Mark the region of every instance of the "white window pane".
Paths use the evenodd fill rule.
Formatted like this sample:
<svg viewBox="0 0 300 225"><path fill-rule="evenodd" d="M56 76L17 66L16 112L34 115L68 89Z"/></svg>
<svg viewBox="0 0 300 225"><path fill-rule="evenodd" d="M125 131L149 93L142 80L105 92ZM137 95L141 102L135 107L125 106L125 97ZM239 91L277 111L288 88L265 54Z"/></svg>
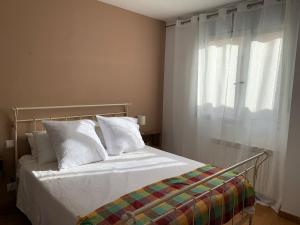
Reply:
<svg viewBox="0 0 300 225"><path fill-rule="evenodd" d="M238 46L224 43L225 44L220 43L216 44L209 43L211 44L207 47L199 50L199 75L198 83L199 81L198 104L201 105L208 104L214 107L227 106L225 107L234 108L235 94L235 86L237 69L238 53Z"/></svg>
<svg viewBox="0 0 300 225"><path fill-rule="evenodd" d="M251 112L255 112L263 110L273 110L274 105L276 86L278 75L279 66L280 58L280 54L282 42L281 37L276 39L270 40L265 42L255 41L251 43L248 75L246 89L245 107L247 107Z"/></svg>
<svg viewBox="0 0 300 225"><path fill-rule="evenodd" d="M232 108L234 108L235 102L235 95L236 89L235 84L237 80L237 69L238 57L238 53L239 49L237 45L227 45L228 53L228 57L227 55L228 61L227 63L228 67L228 71L225 72L228 74L228 79L227 83L228 87L227 88L226 101L225 106Z"/></svg>

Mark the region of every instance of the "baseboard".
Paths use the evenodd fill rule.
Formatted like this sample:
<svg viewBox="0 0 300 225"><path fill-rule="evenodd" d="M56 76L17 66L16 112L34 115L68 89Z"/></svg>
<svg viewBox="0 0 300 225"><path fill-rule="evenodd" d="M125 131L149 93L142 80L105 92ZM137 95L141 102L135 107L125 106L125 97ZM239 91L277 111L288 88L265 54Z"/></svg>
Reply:
<svg viewBox="0 0 300 225"><path fill-rule="evenodd" d="M289 220L293 222L298 223L300 224L300 217L284 212L280 210L279 212L279 216Z"/></svg>

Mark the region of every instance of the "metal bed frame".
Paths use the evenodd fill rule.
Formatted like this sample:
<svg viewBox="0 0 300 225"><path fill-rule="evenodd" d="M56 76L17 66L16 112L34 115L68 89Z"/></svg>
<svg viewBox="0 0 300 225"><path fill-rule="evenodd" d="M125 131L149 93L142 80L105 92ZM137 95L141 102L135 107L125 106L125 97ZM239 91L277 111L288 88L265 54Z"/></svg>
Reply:
<svg viewBox="0 0 300 225"><path fill-rule="evenodd" d="M203 193L198 196L196 196L180 205L173 208L166 212L162 215L156 218L151 220L148 224L155 224L155 222L174 211L174 215L176 216L176 212L179 208L183 207L192 202L193 202L193 213L195 209L197 201L199 198L207 196L211 201L213 191L223 186L223 194L225 189L225 185L239 177L243 176L243 187L244 187L249 171L253 170L252 184L254 188L259 169L262 164L268 159L270 155L268 151L264 151L245 160L218 172L195 183L191 184L180 190L172 193L168 194L162 198L152 202L134 211L128 211L122 216L122 220L124 224L137 224L137 216L150 210L166 202L171 199L192 189L222 175L227 172L232 171L251 162L255 164L248 167L241 172L236 174L235 176L225 181L220 185L214 187ZM255 211L254 207L246 208L244 206L244 201L243 206L241 214L243 218L236 223L234 223L234 215L235 217L234 206L232 214L231 224L242 225L248 220L248 224L252 225ZM208 211L208 223L210 225L211 205L210 203ZM222 203L222 210L221 225L224 224L223 221L224 206ZM193 225L195 224L195 218L193 218Z"/></svg>
<svg viewBox="0 0 300 225"><path fill-rule="evenodd" d="M37 123L46 120L71 120L78 119L91 118L96 120L96 115L109 116L129 116L129 106L132 103L117 103L115 104L104 104L82 105L77 105L57 106L53 106L31 107L16 107L12 108L14 116L13 124L14 134L14 144L15 168L18 164L19 155L18 148L18 134L19 124L26 123L33 123L34 127L33 131L37 131ZM49 112L49 117L36 117L32 118L32 117L24 119L19 119L20 113L26 111L36 111L57 110L61 109L65 110L76 109L87 109L96 108L100 109L107 108L112 108L117 107L123 108L123 110L114 112L104 113L100 112L96 114L73 115L59 116L50 116L54 112Z"/></svg>
<svg viewBox="0 0 300 225"><path fill-rule="evenodd" d="M54 106L32 107L16 107L12 109L14 113L14 126L15 160L15 166L17 166L19 157L18 146L18 124L23 123L33 123L35 132L37 129L37 123L43 120L70 120L87 118L91 118L95 119L95 115L112 116L128 116L129 112L128 108L131 103L120 103L118 104L107 104L85 105ZM157 221L170 213L170 211L175 211L174 215L176 216L176 210L184 206L193 202L193 210L195 210L197 200L202 197L207 197L211 199L213 191L223 186L223 192L225 189L226 184L239 177L243 177L243 186L247 180L248 182L248 176L251 170L252 172L252 184L254 188L259 169L263 163L267 160L270 155L267 150L262 152L251 157L234 165L224 169L202 180L192 184L176 192L170 193L162 198L152 202L134 211L127 211L122 217L122 222L125 224L137 224L137 216L156 207L173 198L209 181L222 175L227 172L235 170L247 165L247 167L230 179L223 182L222 184L212 188L199 196L195 196L191 199L165 213L157 218L151 220L148 224L153 224ZM76 115L70 115L55 117L33 118L19 119L20 112L29 111L52 110L61 109L66 110L70 109L107 108L111 108L113 107L120 107L124 110L115 112L94 114ZM241 225L248 221L248 225L252 225L253 217L255 212L254 208L245 208L243 203L243 207L241 212L242 218L236 223L234 223L234 219L235 213L233 208L231 224ZM210 216L211 204L208 210L208 220L210 225ZM222 206L222 215L221 224L223 224L223 215L224 211ZM193 225L195 222L195 218L193 218ZM251 166L247 164L251 162Z"/></svg>

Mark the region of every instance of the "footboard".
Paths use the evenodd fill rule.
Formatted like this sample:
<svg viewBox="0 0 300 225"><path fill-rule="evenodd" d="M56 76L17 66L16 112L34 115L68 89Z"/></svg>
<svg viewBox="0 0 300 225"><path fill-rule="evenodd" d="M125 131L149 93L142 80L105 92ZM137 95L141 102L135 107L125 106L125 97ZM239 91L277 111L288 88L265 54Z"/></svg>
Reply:
<svg viewBox="0 0 300 225"><path fill-rule="evenodd" d="M235 198L227 204L237 204L237 207L233 206L230 213L224 209L226 204L224 195L227 187L237 180L242 181L242 195L247 195L247 188L250 184L248 176L252 175L252 186L255 190L255 183L259 169L262 164L269 156L268 152L265 151L232 166L217 172L201 180L191 184L175 192L166 195L139 208L134 211L126 211L122 216L122 224L169 224L172 220L172 224L207 224L211 225L216 224L226 224L230 219L232 224L243 224L248 221L250 225L252 224L252 218L255 212L254 207L245 204L245 196L242 197L242 203L235 203ZM158 210L163 207L162 205L166 204L173 199L184 195L191 192L195 188L208 183L213 180L230 172L239 169L239 172L225 180L222 180L221 184L212 187L199 195L192 196L174 207L168 209L155 218L148 219L148 221L144 222L141 216L147 212ZM205 223L199 216L199 212L203 207L207 213ZM212 211L213 201L219 201L220 207L216 210ZM214 191L223 196L223 200L218 200L219 196L216 196ZM175 218L171 220L162 220L165 217L173 217ZM200 205L200 201L204 202L203 198L209 203ZM217 213L220 218L216 223L215 218ZM185 215L181 216L183 208L185 211ZM238 212L239 214L237 218L234 217ZM189 219L187 216L188 212L190 214Z"/></svg>
<svg viewBox="0 0 300 225"><path fill-rule="evenodd" d="M255 196L255 182L259 168L268 157L267 152L262 152L237 164L225 169L220 169L209 164L179 176L169 178L153 183L135 191L129 193L107 204L102 206L84 217L80 217L77 224L82 225L113 225L127 224L144 225L148 224L163 225L175 224L186 225L214 225L225 224L231 221L231 224L244 224L245 220L251 224L254 212ZM252 185L248 178L248 177L253 179Z"/></svg>

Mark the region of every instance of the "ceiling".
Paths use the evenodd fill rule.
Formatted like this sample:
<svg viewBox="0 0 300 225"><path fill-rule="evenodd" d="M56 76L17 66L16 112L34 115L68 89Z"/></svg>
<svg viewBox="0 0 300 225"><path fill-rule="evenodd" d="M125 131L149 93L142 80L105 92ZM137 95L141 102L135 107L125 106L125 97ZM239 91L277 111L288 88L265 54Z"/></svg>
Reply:
<svg viewBox="0 0 300 225"><path fill-rule="evenodd" d="M112 5L140 14L151 17L156 19L163 20L168 22L177 17L193 13L204 10L210 9L235 2L238 0L99 0L100 1Z"/></svg>

